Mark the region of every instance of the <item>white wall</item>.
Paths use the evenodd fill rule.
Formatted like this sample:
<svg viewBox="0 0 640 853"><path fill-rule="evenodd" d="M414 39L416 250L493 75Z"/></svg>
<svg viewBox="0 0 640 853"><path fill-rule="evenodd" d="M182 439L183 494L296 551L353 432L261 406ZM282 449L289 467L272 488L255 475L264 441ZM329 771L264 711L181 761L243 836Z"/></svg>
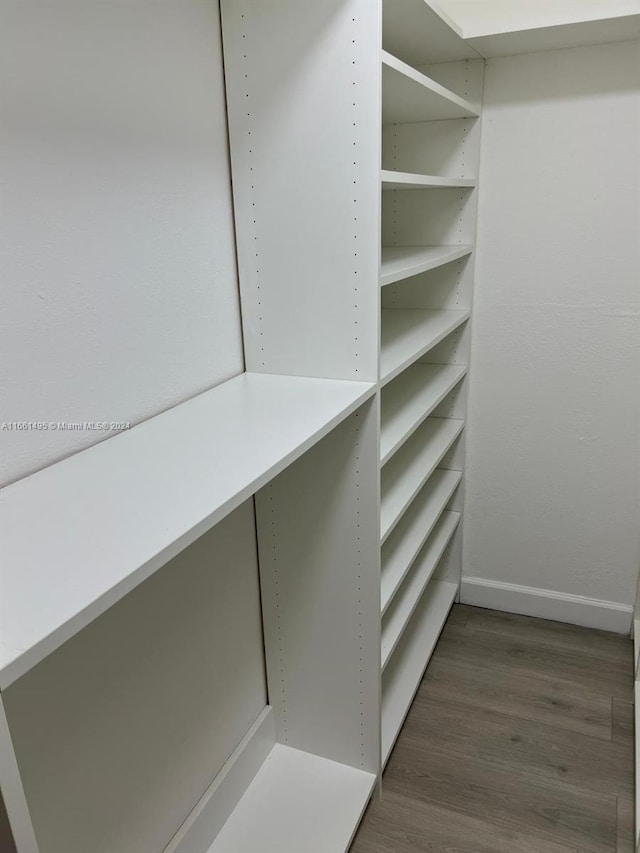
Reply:
<svg viewBox="0 0 640 853"><path fill-rule="evenodd" d="M481 155L477 277L474 312L464 551L464 575L632 605L640 551L640 42L628 42L489 60L486 71Z"/></svg>
<svg viewBox="0 0 640 853"><path fill-rule="evenodd" d="M230 196L218 12L215 0L101 2L3 0L0 51L0 80L3 115L0 139L2 195L2 288L0 298L0 422L141 421L243 370ZM12 432L0 431L0 484L15 480L105 437L105 432L80 431Z"/></svg>
<svg viewBox="0 0 640 853"><path fill-rule="evenodd" d="M465 38L469 38L488 34L568 24L640 13L640 0L437 0L438 6L449 16L462 31Z"/></svg>

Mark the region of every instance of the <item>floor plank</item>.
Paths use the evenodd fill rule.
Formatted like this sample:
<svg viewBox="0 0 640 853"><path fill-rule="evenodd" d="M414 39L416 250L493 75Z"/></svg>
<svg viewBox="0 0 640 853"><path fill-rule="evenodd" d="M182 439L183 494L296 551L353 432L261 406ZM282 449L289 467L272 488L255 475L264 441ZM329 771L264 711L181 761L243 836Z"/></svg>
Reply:
<svg viewBox="0 0 640 853"><path fill-rule="evenodd" d="M617 810L617 842L616 853L634 853L634 833L635 807L633 797L618 797Z"/></svg>
<svg viewBox="0 0 640 853"><path fill-rule="evenodd" d="M441 746L446 731L446 751L476 759L488 765L511 772L515 776L532 777L584 788L597 793L631 796L633 792L633 753L627 744L611 742L498 712L475 708L472 714L467 706L452 701L444 704L425 690L418 694L407 720L411 737L418 739L424 744L426 753Z"/></svg>
<svg viewBox="0 0 640 853"><path fill-rule="evenodd" d="M458 661L441 661L437 653L432 660L420 689L420 694L424 692L444 703L453 701L490 711L506 713L518 717L600 738L608 742L612 736L612 698L560 680L544 680L514 671L489 670Z"/></svg>
<svg viewBox="0 0 640 853"><path fill-rule="evenodd" d="M523 832L506 828L502 829L484 820L451 811L428 802L421 802L394 792L385 793L382 802L375 802L370 805L358 834L351 849L351 853L439 853L576 853L576 849L530 836Z"/></svg>
<svg viewBox="0 0 640 853"><path fill-rule="evenodd" d="M466 626L469 618L472 614L472 612L477 608L470 607L465 605L455 604L450 612L447 620L447 624L462 627Z"/></svg>
<svg viewBox="0 0 640 853"><path fill-rule="evenodd" d="M618 661L626 661L632 653L632 645L626 636L611 632L597 631L581 626L571 625L560 622L504 612L471 607L466 615L465 626L471 631L480 630L506 634L512 639L536 640L557 646L564 646L601 657L612 657Z"/></svg>
<svg viewBox="0 0 640 853"><path fill-rule="evenodd" d="M624 702L614 698L612 700L612 738L614 741L628 744L631 751L633 749L634 739L634 707L632 703Z"/></svg>
<svg viewBox="0 0 640 853"><path fill-rule="evenodd" d="M485 763L473 756L458 755L444 746L438 750L425 747L420 737L408 732L398 743L386 769L384 783L386 790L412 797L419 801L433 803L458 813L487 820L503 829L524 832L535 837L572 847L580 845L589 853L614 853L616 845L616 796L600 794L526 777Z"/></svg>
<svg viewBox="0 0 640 853"><path fill-rule="evenodd" d="M633 736L631 703L633 680L631 642L617 635L464 606L454 606L383 776L383 800L370 803L350 853L633 853Z"/></svg>
<svg viewBox="0 0 640 853"><path fill-rule="evenodd" d="M471 630L446 624L438 645L438 658L442 661L462 661L480 667L527 674L547 682L565 681L570 685L582 687L593 692L612 696L627 702L632 701L633 689L633 673L626 656L621 660L611 660L593 655L589 652L532 639L512 638L507 634Z"/></svg>

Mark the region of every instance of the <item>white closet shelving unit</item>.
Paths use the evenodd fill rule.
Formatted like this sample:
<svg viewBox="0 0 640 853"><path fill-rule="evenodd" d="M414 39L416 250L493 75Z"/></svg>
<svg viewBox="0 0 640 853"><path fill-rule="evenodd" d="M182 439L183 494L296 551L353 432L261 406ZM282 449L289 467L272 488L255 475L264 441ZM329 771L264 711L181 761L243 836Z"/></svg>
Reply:
<svg viewBox="0 0 640 853"><path fill-rule="evenodd" d="M472 286L482 61L423 0L344 0L332 4L295 0L222 0L221 6L246 373L131 430L8 487L2 492L3 536L0 554L8 581L2 592L0 666L0 782L18 853L61 853L28 793L39 781L22 777L20 749L14 749L12 691L69 638L81 639L87 626L254 495L269 702L165 848L166 853L345 853L404 720L459 586L461 502Z"/></svg>
<svg viewBox="0 0 640 853"><path fill-rule="evenodd" d="M460 535L466 406L466 379L469 362L469 322L472 304L479 133L478 119L482 88L483 61L421 0L388 0L383 4L382 53L382 173L381 356L380 360L381 410L380 463L381 467L382 763L384 767L460 585Z"/></svg>

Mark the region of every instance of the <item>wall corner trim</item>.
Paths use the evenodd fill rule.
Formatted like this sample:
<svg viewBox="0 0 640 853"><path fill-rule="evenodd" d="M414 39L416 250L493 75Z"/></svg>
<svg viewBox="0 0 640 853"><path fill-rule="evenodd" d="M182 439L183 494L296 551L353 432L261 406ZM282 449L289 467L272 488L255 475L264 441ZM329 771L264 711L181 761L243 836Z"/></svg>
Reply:
<svg viewBox="0 0 640 853"><path fill-rule="evenodd" d="M633 612L633 608L629 605L550 590L507 583L476 577L462 577L459 601L464 604L564 622L624 634L630 634Z"/></svg>

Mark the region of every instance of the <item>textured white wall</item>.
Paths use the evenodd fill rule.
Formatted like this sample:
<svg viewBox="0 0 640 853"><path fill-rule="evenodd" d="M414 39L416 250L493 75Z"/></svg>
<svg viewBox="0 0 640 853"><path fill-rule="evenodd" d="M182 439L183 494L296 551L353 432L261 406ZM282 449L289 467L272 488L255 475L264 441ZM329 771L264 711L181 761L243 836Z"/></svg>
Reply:
<svg viewBox="0 0 640 853"><path fill-rule="evenodd" d="M474 312L464 551L464 575L632 604L640 545L640 42L629 42L489 60L486 69L481 159L477 278Z"/></svg>
<svg viewBox="0 0 640 853"><path fill-rule="evenodd" d="M100 2L3 0L0 46L0 82L3 112L0 140L2 290L0 297L0 421L82 422L87 421L141 421L243 370L228 166L218 11L214 0ZM104 432L78 431L14 432L0 431L0 483L7 483L106 437Z"/></svg>

